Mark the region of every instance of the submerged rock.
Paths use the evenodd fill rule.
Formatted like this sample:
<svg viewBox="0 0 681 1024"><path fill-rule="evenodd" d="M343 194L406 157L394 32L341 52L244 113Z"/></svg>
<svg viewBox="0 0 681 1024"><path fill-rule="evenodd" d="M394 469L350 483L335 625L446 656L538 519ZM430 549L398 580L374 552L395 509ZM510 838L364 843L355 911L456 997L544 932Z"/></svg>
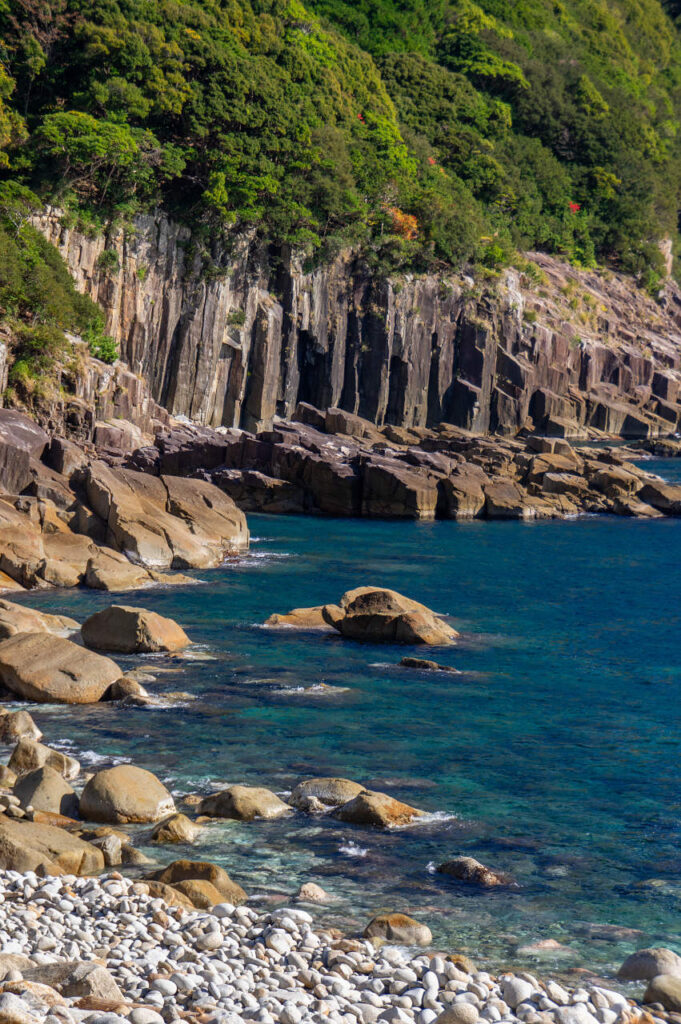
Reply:
<svg viewBox="0 0 681 1024"><path fill-rule="evenodd" d="M339 808L335 813L340 820L350 823L385 828L408 824L417 818L423 816L425 812L397 800L383 793L363 789L359 794Z"/></svg>
<svg viewBox="0 0 681 1024"><path fill-rule="evenodd" d="M113 605L108 608L94 614L87 619L81 629L83 640L88 648L126 653L173 652L187 647L191 642L185 632L175 621L143 608L120 605Z"/></svg>
<svg viewBox="0 0 681 1024"><path fill-rule="evenodd" d="M472 857L463 856L444 863L437 867L437 871L455 878L461 881L475 884L487 888L511 884L511 880L508 876L490 869Z"/></svg>
<svg viewBox="0 0 681 1024"><path fill-rule="evenodd" d="M83 790L80 806L81 816L88 820L121 824L154 822L174 812L175 808L173 798L162 783L150 771L128 764L123 764L96 773Z"/></svg>
<svg viewBox="0 0 681 1024"><path fill-rule="evenodd" d="M110 685L123 674L111 659L84 649L69 640L45 633L19 633L0 643L0 682L19 697L36 702L76 704L94 703L100 700Z"/></svg>

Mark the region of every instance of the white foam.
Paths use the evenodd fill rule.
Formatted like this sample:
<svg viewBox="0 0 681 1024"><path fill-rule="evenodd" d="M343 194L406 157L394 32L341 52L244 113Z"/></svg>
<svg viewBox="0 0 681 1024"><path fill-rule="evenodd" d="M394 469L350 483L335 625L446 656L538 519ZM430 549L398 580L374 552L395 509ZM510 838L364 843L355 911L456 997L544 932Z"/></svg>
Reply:
<svg viewBox="0 0 681 1024"><path fill-rule="evenodd" d="M369 851L368 848L363 848L361 847L353 841L341 844L339 847L339 852L346 856L360 858L366 857Z"/></svg>

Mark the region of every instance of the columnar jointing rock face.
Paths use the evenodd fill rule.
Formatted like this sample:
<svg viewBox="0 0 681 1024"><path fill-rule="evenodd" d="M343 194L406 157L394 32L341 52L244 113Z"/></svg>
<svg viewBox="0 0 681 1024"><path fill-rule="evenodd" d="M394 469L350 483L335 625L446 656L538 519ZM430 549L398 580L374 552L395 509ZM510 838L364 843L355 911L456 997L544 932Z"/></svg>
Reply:
<svg viewBox="0 0 681 1024"><path fill-rule="evenodd" d="M547 257L533 254L546 278L541 287L511 271L490 284L464 277L445 280L431 276L392 282L377 280L349 254L308 274L291 254L280 253L277 261L251 237L235 238L218 258L226 273L208 280L201 273L200 256L187 259L189 232L161 217L138 217L133 234L90 239L62 227L55 212L39 222L46 235L59 246L78 284L106 309L109 328L131 370L149 383L153 397L170 411L207 425L239 426L256 431L270 426L275 415L290 417L300 400L324 409L336 406L381 425L420 426L446 421L473 431L512 433L529 423L560 435L576 435L587 426L630 437L672 433L679 421L681 294L669 283L662 305L655 304L622 276L579 273ZM107 276L97 265L104 248L116 248L121 270Z"/></svg>

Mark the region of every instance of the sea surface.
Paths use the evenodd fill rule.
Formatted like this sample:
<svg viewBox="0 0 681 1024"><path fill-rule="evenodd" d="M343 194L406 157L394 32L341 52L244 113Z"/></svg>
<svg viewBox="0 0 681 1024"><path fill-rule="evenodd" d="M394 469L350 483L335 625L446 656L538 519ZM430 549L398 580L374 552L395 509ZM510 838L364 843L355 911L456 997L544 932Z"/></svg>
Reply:
<svg viewBox="0 0 681 1024"><path fill-rule="evenodd" d="M125 668L144 666L156 675L155 694L182 693L168 707L147 709L107 705L31 708L47 741L76 754L89 769L128 759L157 773L178 794L207 791L233 783L261 784L285 794L301 778L319 775L347 776L433 813L424 823L383 833L297 813L276 822L210 824L195 848L153 848L139 829L138 842L163 862L180 855L216 860L263 903L292 897L304 881L318 882L333 898L316 916L354 930L381 908L408 912L431 925L436 945L493 965L525 963L553 971L580 965L607 972L634 948L654 944L681 947L681 521L588 517L556 522L418 523L251 516L252 552L212 572L196 573L197 585L142 591L119 599L178 619L196 643L185 657L118 658ZM332 635L262 627L271 612L337 600L346 589L365 583L391 586L450 616L462 635L459 645L426 654L459 669L460 674L428 673L398 667L405 648L354 643ZM518 886L484 893L434 873L433 866L464 853L512 874ZM83 618L118 598L84 590L26 595L27 604ZM679 461L649 460L645 466L671 480L681 480Z"/></svg>

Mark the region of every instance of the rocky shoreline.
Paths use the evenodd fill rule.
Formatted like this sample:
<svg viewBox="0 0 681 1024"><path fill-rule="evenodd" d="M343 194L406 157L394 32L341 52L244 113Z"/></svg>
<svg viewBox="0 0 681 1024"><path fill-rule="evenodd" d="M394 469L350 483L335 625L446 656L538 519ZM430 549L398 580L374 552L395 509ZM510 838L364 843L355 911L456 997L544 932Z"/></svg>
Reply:
<svg viewBox="0 0 681 1024"><path fill-rule="evenodd" d="M370 937L344 938L332 929L315 929L313 916L298 905L265 913L224 901L205 912L172 907L149 891L148 884L113 873L98 879L68 875L45 879L33 873L5 872L0 879L0 932L6 939L0 961L0 1019L5 1024L161 1024L183 1019L198 1024L238 1024L245 1019L263 1024L300 1024L304 1022L344 1024L433 1024L474 1024L478 1021L532 1024L651 1024L677 1020L668 992L681 984L673 974L650 981L644 997L652 1004L645 1008L599 979L586 977L575 987L525 973L492 973L477 968L465 958L445 953L419 953L397 944L376 945ZM653 970L665 951L652 951ZM645 981L646 961L637 975Z"/></svg>

